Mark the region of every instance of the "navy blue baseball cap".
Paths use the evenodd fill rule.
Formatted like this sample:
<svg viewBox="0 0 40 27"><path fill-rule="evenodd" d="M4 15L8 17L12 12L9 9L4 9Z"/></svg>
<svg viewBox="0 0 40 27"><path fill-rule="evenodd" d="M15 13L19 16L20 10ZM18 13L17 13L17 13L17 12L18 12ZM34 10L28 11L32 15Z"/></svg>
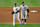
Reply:
<svg viewBox="0 0 40 27"><path fill-rule="evenodd" d="M24 2L21 3L24 4Z"/></svg>
<svg viewBox="0 0 40 27"><path fill-rule="evenodd" d="M17 3L14 4L17 5Z"/></svg>

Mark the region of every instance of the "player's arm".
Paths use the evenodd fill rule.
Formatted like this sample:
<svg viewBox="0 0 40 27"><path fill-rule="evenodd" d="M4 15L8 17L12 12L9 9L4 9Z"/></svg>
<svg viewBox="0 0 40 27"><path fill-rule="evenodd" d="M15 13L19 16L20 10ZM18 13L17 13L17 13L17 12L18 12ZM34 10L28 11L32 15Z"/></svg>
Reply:
<svg viewBox="0 0 40 27"><path fill-rule="evenodd" d="M20 11L18 10L16 13L18 13Z"/></svg>
<svg viewBox="0 0 40 27"><path fill-rule="evenodd" d="M15 11L13 7L13 10L11 14L12 14L16 13L13 11Z"/></svg>
<svg viewBox="0 0 40 27"><path fill-rule="evenodd" d="M28 14L29 13L29 9L27 9Z"/></svg>
<svg viewBox="0 0 40 27"><path fill-rule="evenodd" d="M29 17L29 10L27 5L27 17Z"/></svg>
<svg viewBox="0 0 40 27"><path fill-rule="evenodd" d="M17 14L20 10L20 9L16 12Z"/></svg>
<svg viewBox="0 0 40 27"><path fill-rule="evenodd" d="M27 9L27 17L29 17L29 9Z"/></svg>
<svg viewBox="0 0 40 27"><path fill-rule="evenodd" d="M15 13L18 13L20 11L20 7L19 10Z"/></svg>
<svg viewBox="0 0 40 27"><path fill-rule="evenodd" d="M16 12L13 11L12 14L15 14L19 12L19 10Z"/></svg>

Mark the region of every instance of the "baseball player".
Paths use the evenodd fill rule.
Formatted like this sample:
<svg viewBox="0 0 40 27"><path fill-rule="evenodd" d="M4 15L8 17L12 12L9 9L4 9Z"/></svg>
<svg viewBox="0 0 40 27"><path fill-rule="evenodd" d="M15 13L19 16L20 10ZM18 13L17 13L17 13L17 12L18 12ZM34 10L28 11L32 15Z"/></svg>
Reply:
<svg viewBox="0 0 40 27"><path fill-rule="evenodd" d="M26 16L28 11L29 14L29 11L28 6L23 3L25 2L22 2L22 3L21 7L20 5L21 13L22 25L23 23L26 24ZM24 19L24 20L23 21L23 19ZM24 23L24 21L25 21L25 22Z"/></svg>
<svg viewBox="0 0 40 27"><path fill-rule="evenodd" d="M19 21L19 25L21 25L21 23L19 17L19 9L20 9L15 2L15 7L13 7L13 11L12 14L14 14L13 17L13 26L15 26L15 22L16 16L18 21Z"/></svg>

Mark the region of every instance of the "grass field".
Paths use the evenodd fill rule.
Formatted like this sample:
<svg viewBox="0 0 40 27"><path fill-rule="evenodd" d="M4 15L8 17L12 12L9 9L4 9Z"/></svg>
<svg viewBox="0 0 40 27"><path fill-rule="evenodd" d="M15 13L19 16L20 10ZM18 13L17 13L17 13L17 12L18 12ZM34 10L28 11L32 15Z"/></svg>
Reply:
<svg viewBox="0 0 40 27"><path fill-rule="evenodd" d="M23 1L26 2L24 3L30 7L40 7L40 0L0 0L0 7L13 7L15 2L16 2L19 7Z"/></svg>
<svg viewBox="0 0 40 27"><path fill-rule="evenodd" d="M13 24L0 24L0 27L40 27L40 24L25 24L27 25L21 24L22 25L17 24L14 26L11 25Z"/></svg>

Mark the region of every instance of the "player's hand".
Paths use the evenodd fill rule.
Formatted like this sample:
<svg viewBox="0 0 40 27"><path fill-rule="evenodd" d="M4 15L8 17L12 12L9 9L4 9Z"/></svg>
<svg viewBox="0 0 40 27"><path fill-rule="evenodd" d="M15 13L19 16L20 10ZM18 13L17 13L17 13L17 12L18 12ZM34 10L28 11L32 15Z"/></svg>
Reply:
<svg viewBox="0 0 40 27"><path fill-rule="evenodd" d="M27 17L29 17L29 13L28 12Z"/></svg>

